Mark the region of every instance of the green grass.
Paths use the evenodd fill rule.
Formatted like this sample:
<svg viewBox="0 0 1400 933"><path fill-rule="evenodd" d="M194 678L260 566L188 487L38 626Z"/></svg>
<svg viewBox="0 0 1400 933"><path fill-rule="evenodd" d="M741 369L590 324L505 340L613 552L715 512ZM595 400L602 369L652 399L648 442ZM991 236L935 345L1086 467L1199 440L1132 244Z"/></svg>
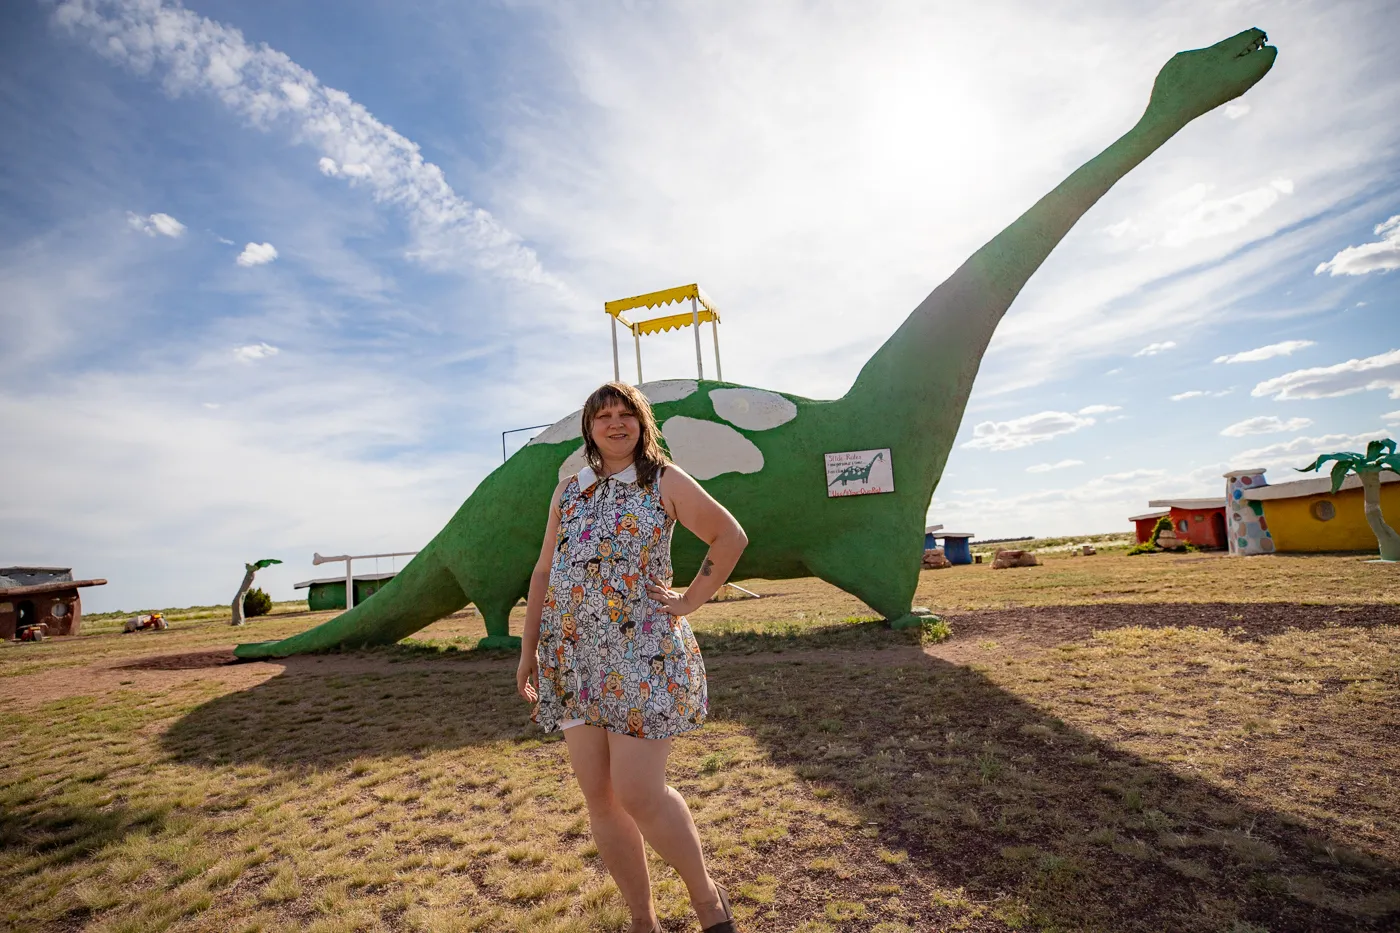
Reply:
<svg viewBox="0 0 1400 933"><path fill-rule="evenodd" d="M938 611L1129 600L1226 600L1348 596L1358 607L1330 627L1245 639L1222 629L1125 627L955 665L926 652L920 631L891 633L854 599L814 580L743 583L764 598L707 605L692 619L708 653L713 718L701 733L677 741L669 779L689 800L716 876L730 887L743 927L751 931L1074 930L1388 929L1400 915L1400 789L1394 738L1400 723L1400 631L1364 623L1365 599L1398 601L1396 583L1355 559L1224 561L1102 555L1004 572L976 566L924 573L920 601ZM155 655L226 650L234 640L288 635L325 616L254 619L242 632L214 620L180 619L166 633L106 634L0 648L0 696L8 714L0 739L0 928L32 930L450 930L589 931L625 929L626 910L601 866L561 741L537 734L513 688L513 658L468 650L481 621L465 614L428 627L407 645L275 664L160 670L130 665ZM658 907L668 930L695 928L676 875L654 863ZM960 645L957 624L928 650Z"/></svg>

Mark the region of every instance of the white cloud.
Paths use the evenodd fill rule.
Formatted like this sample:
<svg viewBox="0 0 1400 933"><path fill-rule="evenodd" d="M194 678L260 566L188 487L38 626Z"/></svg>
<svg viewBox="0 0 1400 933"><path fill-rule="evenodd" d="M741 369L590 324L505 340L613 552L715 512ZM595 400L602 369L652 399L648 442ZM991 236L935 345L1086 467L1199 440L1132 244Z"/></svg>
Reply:
<svg viewBox="0 0 1400 933"><path fill-rule="evenodd" d="M1224 112L1229 119L1236 120L1241 118L1250 112L1251 106L1246 102L1237 100L1226 105Z"/></svg>
<svg viewBox="0 0 1400 933"><path fill-rule="evenodd" d="M1368 358L1351 360L1331 366L1310 368L1294 371L1259 383L1250 393L1256 397L1273 396L1279 400L1332 398L1377 389L1389 390L1391 398L1400 398L1400 348Z"/></svg>
<svg viewBox="0 0 1400 933"><path fill-rule="evenodd" d="M1042 463L1029 466L1025 469L1027 473L1042 473L1083 465L1085 461L1074 459L1067 459L1052 463Z"/></svg>
<svg viewBox="0 0 1400 933"><path fill-rule="evenodd" d="M1400 268L1400 215L1395 215L1374 228L1374 233L1382 238L1377 241L1343 249L1330 260L1319 264L1314 271L1315 275L1327 270L1331 276L1344 275L1362 275L1375 271L1385 271Z"/></svg>
<svg viewBox="0 0 1400 933"><path fill-rule="evenodd" d="M456 271L466 264L508 279L545 284L564 294L564 286L542 268L534 251L486 211L458 195L447 182L440 167L423 159L419 146L381 122L344 92L322 85L315 75L268 45L250 45L239 30L161 0L61 0L53 16L59 25L87 37L97 52L142 74L162 68L164 89L173 94L195 91L211 94L258 128L289 122L295 139L326 152L321 171L367 181L377 201L398 204L408 215L415 235L408 255L434 270Z"/></svg>
<svg viewBox="0 0 1400 933"><path fill-rule="evenodd" d="M155 213L143 216L128 212L128 223L133 229L138 230L150 236L161 235L172 238L182 237L186 229L185 225L172 216L165 213Z"/></svg>
<svg viewBox="0 0 1400 933"><path fill-rule="evenodd" d="M1064 533L1100 532L1118 530L1128 534L1132 527L1126 523L1127 516L1143 509L1149 499L1162 495L1198 493L1206 495L1205 488L1184 488L1182 471L1152 468L1128 470L1096 477L1072 486L1021 493L981 494L973 490L935 493L930 513L949 527L965 527L987 537L1017 534L1054 534L1053 528L1067 529ZM1212 494L1219 495L1224 480L1215 479Z"/></svg>
<svg viewBox="0 0 1400 933"><path fill-rule="evenodd" d="M1171 213L1181 217L1161 236L1161 243L1169 247L1181 247L1193 241L1236 231L1244 227L1275 204L1281 195L1292 194L1295 186L1290 179L1278 178L1265 185L1225 199L1207 200L1206 195L1213 187L1209 185L1198 184L1174 198Z"/></svg>
<svg viewBox="0 0 1400 933"><path fill-rule="evenodd" d="M1236 437L1260 434L1289 432L1300 430L1311 425L1313 420L1303 417L1290 418L1286 421L1275 416L1257 416L1229 425L1220 431L1221 436Z"/></svg>
<svg viewBox="0 0 1400 933"><path fill-rule="evenodd" d="M973 431L973 439L960 446L967 448L1006 451L1046 441L1063 434L1072 433L1095 423L1095 419L1065 412L1047 411L1003 422L988 421L977 424Z"/></svg>
<svg viewBox="0 0 1400 933"><path fill-rule="evenodd" d="M319 170L324 174L330 177L345 177L353 179L359 179L366 178L373 174L373 170L371 166L365 163L352 163L340 165L334 160L328 157L322 157L318 163Z"/></svg>
<svg viewBox="0 0 1400 933"><path fill-rule="evenodd" d="M1083 407L1077 411L1078 415L1090 415L1106 413L1121 410L1121 406L1100 404L1096 404Z"/></svg>
<svg viewBox="0 0 1400 933"><path fill-rule="evenodd" d="M250 267L270 263L278 257L278 252L272 244L266 242L259 244L249 242L235 260L239 266Z"/></svg>
<svg viewBox="0 0 1400 933"><path fill-rule="evenodd" d="M244 346L233 349L234 356L241 362L250 362L275 356L280 352L278 348L264 342ZM206 402L206 407L210 407ZM219 407L215 405L211 407Z"/></svg>
<svg viewBox="0 0 1400 933"><path fill-rule="evenodd" d="M1282 466L1290 469L1305 465L1321 454L1342 450L1364 450L1369 441L1385 436L1385 432L1377 431L1358 434L1330 434L1313 437L1299 437L1292 440L1257 448L1241 451L1230 459L1236 468L1263 467L1276 468ZM1274 477L1270 481L1278 482L1301 477L1286 475L1281 477Z"/></svg>
<svg viewBox="0 0 1400 933"><path fill-rule="evenodd" d="M1290 340L1261 347L1251 350L1217 357L1213 362L1231 364L1245 362L1253 362L1265 360L1276 357L1290 355L1298 350L1313 346L1316 342L1308 340Z"/></svg>
<svg viewBox="0 0 1400 933"><path fill-rule="evenodd" d="M1155 342L1144 347L1133 354L1134 357L1152 356L1173 349L1178 345L1173 341Z"/></svg>
<svg viewBox="0 0 1400 933"><path fill-rule="evenodd" d="M1174 402L1195 398L1206 397L1223 397L1233 393L1233 387L1228 389L1216 391L1196 390L1189 390L1170 396L1170 400Z"/></svg>
<svg viewBox="0 0 1400 933"><path fill-rule="evenodd" d="M1118 222L1103 228L1103 231L1113 238L1117 239L1122 237L1131 232L1135 226L1131 218L1126 218Z"/></svg>
<svg viewBox="0 0 1400 933"><path fill-rule="evenodd" d="M397 373L345 368L344 358L299 359L305 367L291 379L228 378L237 363L224 350L191 369L179 358L160 359L134 380L127 373L81 374L54 392L0 397L0 420L45 449L61 446L75 416L91 426L69 441L76 457L53 463L8 456L0 464L6 478L34 492L33 497L6 497L5 523L36 529L25 539L23 560L63 562L90 577L108 577L110 584L84 592L84 607L92 611L219 603L236 588L245 560L278 557L287 563L259 573L259 584L279 599L298 598L293 582L320 574L309 564L312 551L366 553L417 549L428 541L476 483L501 461L499 448L476 455L416 448L410 457L384 458L382 448L420 444L437 399ZM226 413L188 404L192 392L221 392ZM161 527L163 533L130 548L132 527ZM67 489L73 509L54 515L49 503Z"/></svg>
<svg viewBox="0 0 1400 933"><path fill-rule="evenodd" d="M1381 416L1384 422L1388 425L1393 426L1400 425L1400 410L1387 413Z"/></svg>

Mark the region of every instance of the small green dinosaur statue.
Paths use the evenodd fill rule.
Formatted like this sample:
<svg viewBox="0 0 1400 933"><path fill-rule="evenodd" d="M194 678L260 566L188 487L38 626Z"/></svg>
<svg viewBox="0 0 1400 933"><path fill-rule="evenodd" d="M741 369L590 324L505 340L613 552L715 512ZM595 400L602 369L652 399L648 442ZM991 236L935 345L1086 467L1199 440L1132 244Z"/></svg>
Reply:
<svg viewBox="0 0 1400 933"><path fill-rule="evenodd" d="M1278 52L1256 28L1206 48L1173 55L1157 76L1145 113L1129 131L1076 171L972 256L926 298L866 364L849 391L839 400L821 401L712 381L676 380L644 385L673 456L737 517L751 539L733 577L775 579L815 575L858 597L896 625L918 624L910 609L920 571L926 510L950 450L984 352L1001 318L1025 283L1076 222L1110 187L1192 120L1246 92L1270 70ZM307 632L279 641L238 645L240 658L273 657L323 649L393 643L473 601L484 617L488 633L482 647L517 647L507 628L509 611L525 594L546 524L548 494L560 478L582 467L580 418L577 412L550 427L482 481L441 532L374 598ZM895 489L889 493L828 498L823 453L889 449ZM699 540L679 530L672 543L675 572L682 580L697 569L705 551Z"/></svg>

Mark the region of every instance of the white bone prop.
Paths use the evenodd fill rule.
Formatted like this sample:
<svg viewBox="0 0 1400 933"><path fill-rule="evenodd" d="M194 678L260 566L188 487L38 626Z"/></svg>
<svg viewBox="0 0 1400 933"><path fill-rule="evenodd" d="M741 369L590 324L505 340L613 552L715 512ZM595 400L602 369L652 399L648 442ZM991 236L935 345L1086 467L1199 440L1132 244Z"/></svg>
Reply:
<svg viewBox="0 0 1400 933"><path fill-rule="evenodd" d="M313 565L319 565L323 563L346 561L346 610L352 609L354 605L353 580L352 564L353 560L416 555L417 551L411 552L399 552L365 555L343 555L326 557L313 552Z"/></svg>

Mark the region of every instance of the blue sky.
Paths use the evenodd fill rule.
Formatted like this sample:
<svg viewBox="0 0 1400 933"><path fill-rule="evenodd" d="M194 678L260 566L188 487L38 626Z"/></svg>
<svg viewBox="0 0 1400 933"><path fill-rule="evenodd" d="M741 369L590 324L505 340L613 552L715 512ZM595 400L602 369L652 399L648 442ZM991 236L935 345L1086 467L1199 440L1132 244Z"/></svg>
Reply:
<svg viewBox="0 0 1400 933"><path fill-rule="evenodd" d="M500 459L500 431L558 419L612 371L603 300L697 280L722 308L725 375L733 382L834 398L909 311L978 246L1133 123L1167 57L1257 24L1281 50L1275 70L1244 98L1193 123L1086 214L1021 295L989 349L930 518L986 537L1117 530L1153 496L1219 494L1224 469L1266 465L1275 479L1321 452L1400 430L1400 121L1400 12L1393 3L1247 3L1081 4L1071 19L1036 4L766 4L322 3L19 0L0 11L0 384L3 563L59 564L112 582L84 595L89 610L220 602L232 597L244 561L276 556L287 562L258 577L277 599L313 575L309 554L409 550L422 546ZM689 333L648 338L648 379L693 373Z"/></svg>

